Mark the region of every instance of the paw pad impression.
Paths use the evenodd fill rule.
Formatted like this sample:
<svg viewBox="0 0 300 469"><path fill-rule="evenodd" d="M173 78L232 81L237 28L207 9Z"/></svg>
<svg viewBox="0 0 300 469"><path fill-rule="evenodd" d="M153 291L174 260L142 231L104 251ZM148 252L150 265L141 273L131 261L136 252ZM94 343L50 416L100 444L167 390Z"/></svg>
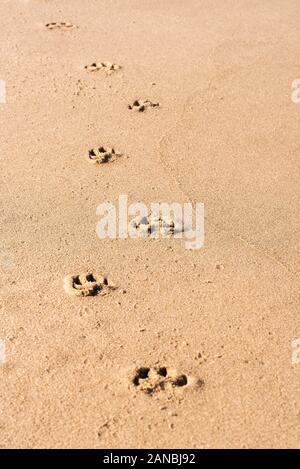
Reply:
<svg viewBox="0 0 300 469"><path fill-rule="evenodd" d="M107 75L111 75L114 72L122 68L122 67L116 64L109 62L95 62L93 63L85 66L85 69L89 72L93 72L101 70L105 72Z"/></svg>
<svg viewBox="0 0 300 469"><path fill-rule="evenodd" d="M109 293L109 291L115 288L111 283L109 283L107 278L102 276L95 275L91 273L86 274L74 275L69 275L64 278L64 288L65 292L71 295L78 296L94 296L98 294L103 296Z"/></svg>
<svg viewBox="0 0 300 469"><path fill-rule="evenodd" d="M101 164L114 161L119 157L122 156L120 153L116 152L114 148L110 148L102 146L100 146L100 147L89 150L89 154L88 155L90 162L94 163L95 164Z"/></svg>
<svg viewBox="0 0 300 469"><path fill-rule="evenodd" d="M168 391L175 390L175 388L183 388L190 385L194 383L193 379L184 374L177 373L177 371L173 369L168 369L164 366L151 368L149 367L143 367L137 368L133 377L132 382L133 386L139 390L151 396L162 391Z"/></svg>
<svg viewBox="0 0 300 469"><path fill-rule="evenodd" d="M128 105L128 109L131 110L133 110L139 112L144 112L147 108L152 107L159 107L160 105L158 102L154 103L152 101L148 100L135 100L132 105Z"/></svg>
<svg viewBox="0 0 300 469"><path fill-rule="evenodd" d="M65 31L73 29L75 27L72 23L68 22L51 22L46 24L46 28L50 30L52 30L56 29Z"/></svg>
<svg viewBox="0 0 300 469"><path fill-rule="evenodd" d="M131 222L132 228L136 230L137 234L143 237L150 236L152 235L154 237L159 234L166 237L174 235L183 231L183 220L178 220L170 216L165 218L163 215L156 215L150 212L150 214L146 217L140 217L134 218Z"/></svg>

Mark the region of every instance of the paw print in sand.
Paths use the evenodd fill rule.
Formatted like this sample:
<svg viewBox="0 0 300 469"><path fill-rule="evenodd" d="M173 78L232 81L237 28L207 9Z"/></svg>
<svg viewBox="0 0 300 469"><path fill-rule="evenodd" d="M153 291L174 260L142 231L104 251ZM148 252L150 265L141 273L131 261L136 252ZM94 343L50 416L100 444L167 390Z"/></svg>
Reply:
<svg viewBox="0 0 300 469"><path fill-rule="evenodd" d="M137 237L143 237L150 236L155 237L159 235L166 237L172 236L183 231L183 226L182 221L173 219L172 217L165 217L161 215L156 215L151 213L146 217L138 217L133 219L130 224L132 233L133 234L135 229Z"/></svg>
<svg viewBox="0 0 300 469"><path fill-rule="evenodd" d="M93 63L85 66L85 69L89 72L93 72L101 70L105 72L107 75L111 75L114 72L122 68L118 65L110 62L95 62Z"/></svg>
<svg viewBox="0 0 300 469"><path fill-rule="evenodd" d="M95 275L91 273L87 274L73 275L66 276L64 279L64 288L65 292L71 295L78 296L94 296L98 294L102 296L107 295L110 291L116 288L110 283L106 277Z"/></svg>
<svg viewBox="0 0 300 469"><path fill-rule="evenodd" d="M52 22L47 24L46 23L46 28L50 30L54 30L55 29L65 31L72 29L76 27L71 23L67 22Z"/></svg>
<svg viewBox="0 0 300 469"><path fill-rule="evenodd" d="M151 396L164 391L175 391L176 388L184 388L192 385L203 386L203 380L196 380L184 374L180 374L174 369L168 369L164 366L151 368L149 367L139 367L135 372L132 381L133 386L138 390L143 392Z"/></svg>
<svg viewBox="0 0 300 469"><path fill-rule="evenodd" d="M147 108L152 107L159 107L160 105L158 102L154 103L152 101L148 100L135 100L132 105L128 105L128 109L131 110L133 110L139 112L144 112Z"/></svg>
<svg viewBox="0 0 300 469"><path fill-rule="evenodd" d="M89 156L89 161L95 164L101 164L115 161L118 157L122 156L120 153L116 152L114 148L110 148L101 146L100 147L96 148L98 147L89 150L88 158Z"/></svg>

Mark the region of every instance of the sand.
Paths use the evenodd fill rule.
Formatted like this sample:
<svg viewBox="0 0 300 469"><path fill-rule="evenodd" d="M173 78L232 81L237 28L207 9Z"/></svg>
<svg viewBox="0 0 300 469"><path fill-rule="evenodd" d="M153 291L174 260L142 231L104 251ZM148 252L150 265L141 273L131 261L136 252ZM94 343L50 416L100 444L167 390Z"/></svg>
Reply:
<svg viewBox="0 0 300 469"><path fill-rule="evenodd" d="M297 0L224 1L134 0L2 0L0 5L1 29L0 79L6 83L6 103L0 104L1 133L0 172L0 339L6 350L0 366L0 446L4 448L133 448L300 447L300 363L292 363L292 341L300 337L299 304L299 145L300 106L291 101L291 83L300 76L299 22L300 12ZM98 239L96 206L106 201L117 203L120 194L127 194L130 201L201 202L205 207L205 244L200 250L187 250L181 239ZM64 288L64 277L90 273L108 277L116 287L101 295L69 295ZM100 146L117 149L123 155L103 164L89 164L87 152ZM128 108L137 100L161 104L136 113ZM89 292L84 277L82 290Z"/></svg>

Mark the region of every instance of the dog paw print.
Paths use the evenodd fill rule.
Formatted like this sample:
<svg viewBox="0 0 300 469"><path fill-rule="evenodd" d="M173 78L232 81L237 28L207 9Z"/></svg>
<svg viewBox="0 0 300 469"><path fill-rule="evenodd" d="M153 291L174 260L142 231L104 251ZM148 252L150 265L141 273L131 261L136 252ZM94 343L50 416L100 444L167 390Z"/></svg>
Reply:
<svg viewBox="0 0 300 469"><path fill-rule="evenodd" d="M51 22L46 24L46 28L49 30L55 30L55 29L63 31L71 30L72 29L76 26L69 22Z"/></svg>
<svg viewBox="0 0 300 469"><path fill-rule="evenodd" d="M132 105L128 105L128 109L131 110L133 110L139 112L144 112L147 108L152 107L159 107L160 105L158 102L154 103L152 101L148 100L135 100Z"/></svg>
<svg viewBox="0 0 300 469"><path fill-rule="evenodd" d="M161 215L158 216L151 213L148 215L150 216L138 217L132 220L130 224L132 229L132 231L136 231L137 236L152 236L154 237L160 235L167 237L183 231L183 226L181 220L176 220L171 217L165 217Z"/></svg>
<svg viewBox="0 0 300 469"><path fill-rule="evenodd" d="M91 273L86 274L74 275L65 276L64 280L64 288L65 292L71 295L84 297L89 296L94 296L99 294L102 296L106 295L112 290L116 288L112 285L114 284L109 283L107 278L102 276L95 275Z"/></svg>
<svg viewBox="0 0 300 469"><path fill-rule="evenodd" d="M195 380L185 374L180 374L174 369L168 369L164 366L151 368L149 367L141 367L136 370L133 377L132 382L133 386L138 390L147 394L151 396L155 394L159 393L163 391L174 391L178 388L184 388L191 385L191 384L195 384ZM199 385L200 381L198 380L197 384Z"/></svg>
<svg viewBox="0 0 300 469"><path fill-rule="evenodd" d="M118 157L122 156L121 154L117 152L114 148L110 148L102 146L89 150L88 157L89 157L89 161L95 164L102 164L115 161Z"/></svg>
<svg viewBox="0 0 300 469"><path fill-rule="evenodd" d="M110 75L121 68L122 67L118 65L110 62L95 62L93 63L85 66L85 69L89 72L93 72L101 70L105 72L108 75Z"/></svg>

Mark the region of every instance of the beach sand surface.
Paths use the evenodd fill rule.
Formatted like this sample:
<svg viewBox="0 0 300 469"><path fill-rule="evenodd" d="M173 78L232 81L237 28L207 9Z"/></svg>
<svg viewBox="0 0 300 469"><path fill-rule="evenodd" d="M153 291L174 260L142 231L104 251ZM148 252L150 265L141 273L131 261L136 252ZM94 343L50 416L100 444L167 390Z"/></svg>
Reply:
<svg viewBox="0 0 300 469"><path fill-rule="evenodd" d="M6 84L6 102L0 105L0 339L5 346L5 357L0 364L0 446L19 448L133 448L300 447L300 363L292 363L292 341L300 337L299 302L299 204L300 106L291 101L292 82L300 77L300 10L297 0L209 0L143 0L5 0L0 3L1 30L0 78ZM120 194L127 194L129 202L202 202L205 207L205 244L200 250L187 250L183 239L98 239L96 207L107 200L117 205ZM117 286L109 294L83 297L68 295L63 287L64 276L88 272L106 276ZM155 388L149 395L131 381L138 367L167 369L166 384L172 373L187 376L187 385ZM116 148L123 156L108 164L94 165L88 161L88 150L101 145ZM89 72L84 66L108 61L123 67L108 75L104 70ZM127 109L138 98L161 103L140 113ZM50 22L70 22L74 28L46 28Z"/></svg>

